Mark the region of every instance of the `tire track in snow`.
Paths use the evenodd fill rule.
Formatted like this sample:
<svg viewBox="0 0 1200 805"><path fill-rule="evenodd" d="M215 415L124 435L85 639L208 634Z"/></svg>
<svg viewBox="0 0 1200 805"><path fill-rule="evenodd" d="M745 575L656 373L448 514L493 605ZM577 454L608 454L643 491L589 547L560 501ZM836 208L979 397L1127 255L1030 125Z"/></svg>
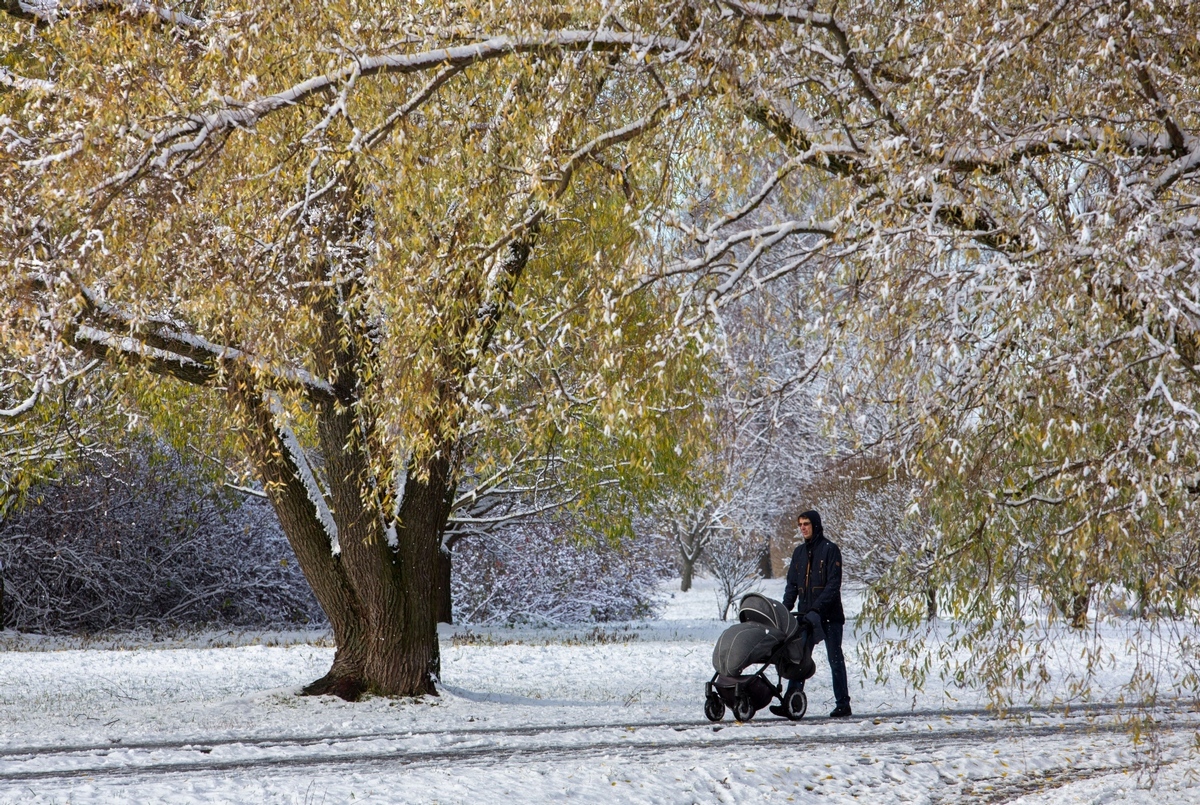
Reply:
<svg viewBox="0 0 1200 805"><path fill-rule="evenodd" d="M399 740L423 736L527 735L563 733L589 730L667 728L680 730L707 727L725 728L735 723L726 721L716 724L698 719L690 721L670 721L536 725L521 727L465 727L457 729L429 729L280 736L238 737L213 740L200 738L151 741L125 742L119 738L96 744L22 746L0 748L0 762L13 757L127 750L209 750L232 746L255 747L299 747L321 745L331 742L365 740ZM1007 709L1004 716L989 708L935 709L865 713L855 716L850 722L869 720L888 722L919 718L985 717L993 721L1011 723L1011 716L1033 716L1064 717L1064 711L1038 706L1020 706ZM816 716L794 722L773 718L742 723L739 728L771 729L834 722L826 717ZM1083 718L1136 709L1126 705L1111 703L1096 703L1069 710L1066 717ZM1170 714L1169 703L1164 703L1154 710Z"/></svg>
<svg viewBox="0 0 1200 805"><path fill-rule="evenodd" d="M748 730L735 737L716 738L710 724L684 727L673 725L620 726L625 730L668 726L681 731L698 730L704 740L631 740L628 733L609 739L568 744L538 743L524 745L452 746L406 751L402 745L336 755L306 754L224 760L207 758L212 748L191 744L180 749L202 757L171 762L155 762L105 767L96 765L63 769L0 772L0 783L83 778L92 779L278 769L354 766L417 766L452 761L457 764L486 765L513 759L528 761L574 760L614 754L632 759L652 750L659 759L665 754L703 750L715 751L751 747L782 747L801 750L832 744L842 749L904 743L915 750L940 748L970 741L979 742L1068 735L1119 733L1126 729L1119 723L1070 723L1023 725L1006 722L996 726L922 731L898 731L869 735L844 734L806 735L794 731L782 736L753 734L762 730ZM572 728L489 729L488 734L518 736L539 732L561 735ZM1160 722L1158 728L1166 733L1197 729L1196 721ZM377 735L352 740L324 739L320 745L336 748L340 744L384 740ZM60 759L70 761L88 760L77 753L60 753ZM316 744L277 744L270 748L310 748ZM19 762L20 758L7 754L0 761ZM451 732L429 732L424 736L449 736ZM601 728L593 726L582 729L590 732Z"/></svg>

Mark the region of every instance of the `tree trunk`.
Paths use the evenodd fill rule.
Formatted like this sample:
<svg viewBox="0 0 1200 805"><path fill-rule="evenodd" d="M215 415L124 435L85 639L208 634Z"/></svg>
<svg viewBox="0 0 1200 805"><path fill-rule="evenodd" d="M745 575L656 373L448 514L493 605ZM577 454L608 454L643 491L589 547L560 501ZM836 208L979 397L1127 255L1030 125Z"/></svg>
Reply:
<svg viewBox="0 0 1200 805"><path fill-rule="evenodd" d="M928 588L926 592L926 613L928 622L937 619L937 591L933 588Z"/></svg>
<svg viewBox="0 0 1200 805"><path fill-rule="evenodd" d="M439 596L442 562L441 539L449 514L450 464L442 451L422 468L409 468L398 521L397 582L404 595L401 617L395 636L397 650L392 652L398 677L404 680L406 688L436 694L433 681L440 673L440 658L436 627L440 600Z"/></svg>
<svg viewBox="0 0 1200 805"><path fill-rule="evenodd" d="M353 436L354 419L346 408L333 405L317 414L340 553L333 554L331 539L310 490L303 481L302 457L293 456L285 434L278 430L269 409L250 382L237 385L232 394L236 410L249 416L244 431L254 463L300 566L332 626L337 649L330 672L303 689L303 694L333 694L352 701L365 692L401 696L436 695L434 679L439 670L436 624L441 533L447 516L448 463L435 461L422 481L415 469L409 472L397 527L398 546L394 551L387 542L378 508L364 493L363 473L369 471L367 452Z"/></svg>
<svg viewBox="0 0 1200 805"><path fill-rule="evenodd" d="M1070 610L1069 614L1071 627L1075 629L1086 629L1088 622L1088 613L1091 588L1088 586L1074 593L1070 601Z"/></svg>
<svg viewBox="0 0 1200 805"><path fill-rule="evenodd" d="M765 541L759 558L759 574L761 578L768 579L773 578L773 571L770 550L770 541Z"/></svg>
<svg viewBox="0 0 1200 805"><path fill-rule="evenodd" d="M367 691L384 695L414 695L434 692L432 685L412 677L392 655L406 642L400 632L403 628L405 603L409 597L401 587L396 573L393 551L385 536L382 515L367 491L371 488L369 458L355 434L355 418L350 407L330 406L329 410L319 411L318 425L333 514L338 530L342 561L365 618L366 651L363 661L363 682Z"/></svg>
<svg viewBox="0 0 1200 805"><path fill-rule="evenodd" d="M685 551L681 551L681 592L688 592L691 588L693 580L695 561Z"/></svg>
<svg viewBox="0 0 1200 805"><path fill-rule="evenodd" d="M697 530L691 529L685 535L677 533L676 538L680 553L681 567L681 592L687 592L691 589L694 578L695 567L702 554L701 535Z"/></svg>
<svg viewBox="0 0 1200 805"><path fill-rule="evenodd" d="M251 381L230 384L231 401L236 414L242 414L246 420L242 433L253 462L299 565L331 625L337 649L332 667L325 676L304 688L305 695L331 693L351 701L356 700L367 686L363 671L367 649L365 613L343 567L340 555L333 554L330 537L301 477L300 470L259 391Z"/></svg>

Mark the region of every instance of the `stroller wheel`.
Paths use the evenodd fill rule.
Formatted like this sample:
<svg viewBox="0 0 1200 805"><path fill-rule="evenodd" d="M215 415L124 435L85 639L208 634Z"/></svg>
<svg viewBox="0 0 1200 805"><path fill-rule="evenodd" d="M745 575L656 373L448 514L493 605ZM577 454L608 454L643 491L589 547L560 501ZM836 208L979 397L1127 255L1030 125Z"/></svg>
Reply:
<svg viewBox="0 0 1200 805"><path fill-rule="evenodd" d="M724 702L718 694L711 693L706 697L704 709L705 715L710 721L715 722L721 721L725 713L726 708Z"/></svg>
<svg viewBox="0 0 1200 805"><path fill-rule="evenodd" d="M757 710L748 694L744 693L736 697L733 707L733 714L735 719L742 722L751 720Z"/></svg>
<svg viewBox="0 0 1200 805"><path fill-rule="evenodd" d="M794 720L801 720L807 711L807 698L804 691L796 691L786 697L783 703L784 708L789 719Z"/></svg>

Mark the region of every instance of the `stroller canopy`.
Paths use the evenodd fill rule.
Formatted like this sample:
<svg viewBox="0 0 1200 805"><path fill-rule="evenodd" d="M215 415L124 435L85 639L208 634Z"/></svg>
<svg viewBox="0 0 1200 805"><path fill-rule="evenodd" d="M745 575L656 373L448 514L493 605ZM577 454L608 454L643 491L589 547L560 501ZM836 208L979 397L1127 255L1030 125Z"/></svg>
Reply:
<svg viewBox="0 0 1200 805"><path fill-rule="evenodd" d="M771 627L776 630L783 633L785 641L793 638L799 630L799 625L796 619L781 602L766 597L758 593L749 593L742 598L739 608L738 620L743 623L752 622Z"/></svg>

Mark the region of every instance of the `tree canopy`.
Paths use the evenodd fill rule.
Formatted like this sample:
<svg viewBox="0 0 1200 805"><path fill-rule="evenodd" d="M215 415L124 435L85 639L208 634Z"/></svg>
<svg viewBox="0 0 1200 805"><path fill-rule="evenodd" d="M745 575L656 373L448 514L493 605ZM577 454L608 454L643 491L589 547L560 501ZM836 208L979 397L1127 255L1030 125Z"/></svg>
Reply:
<svg viewBox="0 0 1200 805"><path fill-rule="evenodd" d="M820 403L837 410L843 443L883 446L921 490L933 568L948 613L984 628L1021 615L1021 579L1048 579L1075 602L1099 586L1139 589L1150 606L1194 594L1196 578L1179 571L1197 478L1200 111L1198 22L1185 0L763 4L733 0L705 2L356 5L308 3L273 9L222 1L194 8L10 0L0 75L0 188L6 257L4 343L19 345L27 384L56 384L90 358L220 389L327 612L340 599L405 660L393 662L338 650L354 682L388 692L428 690L430 614L394 603L429 593L427 570L470 454L484 479L553 441L585 467L602 441L619 466L649 482L681 471L704 438L705 361L722 346L712 331L761 288L792 282L790 326L823 344ZM929 578L914 585L902 559L887 582L897 590L869 616L910 624L925 612ZM342 647L354 646L358 616L332 617ZM16 407L36 391L17 382L2 404ZM388 633L376 610L408 624ZM320 444L320 460L308 462L303 444ZM342 553L324 557L335 531ZM399 634L422 634L416 651Z"/></svg>

